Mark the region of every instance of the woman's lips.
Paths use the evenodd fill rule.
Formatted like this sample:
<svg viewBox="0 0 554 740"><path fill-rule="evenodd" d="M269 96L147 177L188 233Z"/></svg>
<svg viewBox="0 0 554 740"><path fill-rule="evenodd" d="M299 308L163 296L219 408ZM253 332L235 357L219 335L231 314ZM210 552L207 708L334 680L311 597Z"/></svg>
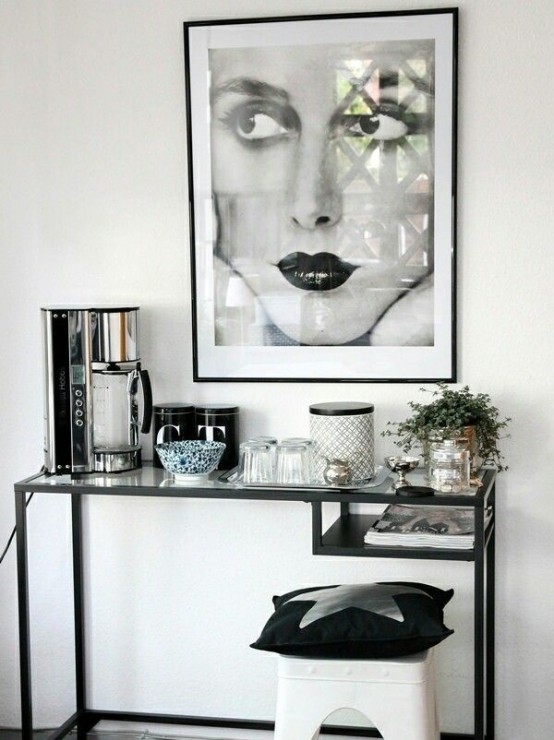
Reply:
<svg viewBox="0 0 554 740"><path fill-rule="evenodd" d="M304 290L317 291L325 291L340 287L347 281L357 267L345 261L330 253L322 252L312 256L302 252L297 252L289 254L279 261L277 266L287 281L293 286Z"/></svg>

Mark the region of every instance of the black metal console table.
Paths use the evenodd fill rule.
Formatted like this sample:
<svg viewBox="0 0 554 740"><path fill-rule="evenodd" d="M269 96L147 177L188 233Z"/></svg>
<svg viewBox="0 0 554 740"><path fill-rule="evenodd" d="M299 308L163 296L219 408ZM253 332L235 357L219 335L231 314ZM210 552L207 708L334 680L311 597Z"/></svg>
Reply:
<svg viewBox="0 0 554 740"><path fill-rule="evenodd" d="M22 732L22 740L31 740L33 736L32 694L26 512L27 494L71 495L72 523L76 693L74 713L51 735L51 740L57 740L76 728L80 739L99 722L105 720L271 730L272 722L226 718L106 711L88 708L86 684L83 568L81 503L83 496L115 495L215 499L239 499L297 501L311 504L313 554L318 555L406 558L467 561L474 565L474 735L441 734L443 738L469 738L494 740L494 560L495 538L495 470L487 469L482 477L482 484L476 493L400 499L392 492L389 480L371 489L355 490L256 488L236 487L220 480L218 475L201 487L183 487L171 482L164 470L146 466L137 471L117 475L95 474L76 476L53 476L38 474L15 484L17 555ZM364 534L376 517L351 511L351 504L388 504L392 502L444 506L469 506L475 509L475 542L472 550L364 546ZM365 737L381 737L376 730L326 726L323 731L336 735L347 734ZM322 505L328 502L338 504L341 511L332 526L324 532L322 526Z"/></svg>

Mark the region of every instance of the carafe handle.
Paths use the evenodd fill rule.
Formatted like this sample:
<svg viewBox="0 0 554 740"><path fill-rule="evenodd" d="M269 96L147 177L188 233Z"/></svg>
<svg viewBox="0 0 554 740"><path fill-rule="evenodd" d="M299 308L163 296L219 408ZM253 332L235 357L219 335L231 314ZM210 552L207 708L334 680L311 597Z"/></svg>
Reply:
<svg viewBox="0 0 554 740"><path fill-rule="evenodd" d="M141 370L138 371L139 375L139 380L143 396L143 410L141 422L141 427L140 431L145 434L149 433L152 419L152 390L149 375L147 370Z"/></svg>

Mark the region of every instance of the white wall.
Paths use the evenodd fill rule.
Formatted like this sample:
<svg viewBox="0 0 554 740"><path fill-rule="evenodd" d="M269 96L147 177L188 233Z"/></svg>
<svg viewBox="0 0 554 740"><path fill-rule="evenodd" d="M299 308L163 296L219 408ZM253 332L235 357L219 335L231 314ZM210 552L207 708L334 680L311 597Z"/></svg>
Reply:
<svg viewBox="0 0 554 740"><path fill-rule="evenodd" d="M0 5L1 274L0 307L2 330L0 457L0 546L6 541L14 522L12 483L38 469L42 461L42 404L39 305L88 300L140 303L144 363L152 373L156 400L227 401L241 405L244 433L306 434L308 403L324 400L359 399L375 402L377 430L407 414L406 401L419 398L418 385L194 384L192 380L182 33L183 20L268 14L266 2L254 0L5 0ZM502 445L511 465L498 483L497 646L499 740L550 738L554 654L550 618L554 606L551 480L553 374L552 323L552 205L554 158L551 39L554 29L552 0L460 0L459 247L459 379L476 390L488 392L504 413L513 417L512 437ZM106 498L86 505L88 597L95 610L88 615L91 703L101 708L271 718L274 710L275 674L273 657L247 649L270 612L270 595L304 584L405 577L457 588L446 621L458 631L440 648L441 706L445 730L468 731L470 724L471 569L465 565L312 557L309 507L302 504L152 500ZM61 498L42 496L30 504L35 672L42 685L35 698L37 721L44 726L60 720L69 712L72 680L65 668L70 655L67 507ZM15 554L13 547L0 568L0 725L19 725L16 625ZM445 3L273 0L271 15L441 6ZM378 437L379 456L391 447Z"/></svg>

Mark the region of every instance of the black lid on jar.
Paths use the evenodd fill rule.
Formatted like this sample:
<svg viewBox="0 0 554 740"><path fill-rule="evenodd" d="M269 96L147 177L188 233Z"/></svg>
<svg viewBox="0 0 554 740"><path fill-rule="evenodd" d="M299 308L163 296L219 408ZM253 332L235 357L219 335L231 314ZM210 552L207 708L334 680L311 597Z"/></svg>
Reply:
<svg viewBox="0 0 554 740"><path fill-rule="evenodd" d="M321 415L337 416L370 413L373 413L374 409L374 405L369 403L361 402L328 402L309 405L310 414Z"/></svg>
<svg viewBox="0 0 554 740"><path fill-rule="evenodd" d="M177 411L186 412L190 412L194 411L194 405L183 402L168 402L166 403L153 404L153 409L154 413L165 413Z"/></svg>
<svg viewBox="0 0 554 740"><path fill-rule="evenodd" d="M239 407L225 404L211 403L213 404L196 405L196 413L211 414L231 414L239 412Z"/></svg>

